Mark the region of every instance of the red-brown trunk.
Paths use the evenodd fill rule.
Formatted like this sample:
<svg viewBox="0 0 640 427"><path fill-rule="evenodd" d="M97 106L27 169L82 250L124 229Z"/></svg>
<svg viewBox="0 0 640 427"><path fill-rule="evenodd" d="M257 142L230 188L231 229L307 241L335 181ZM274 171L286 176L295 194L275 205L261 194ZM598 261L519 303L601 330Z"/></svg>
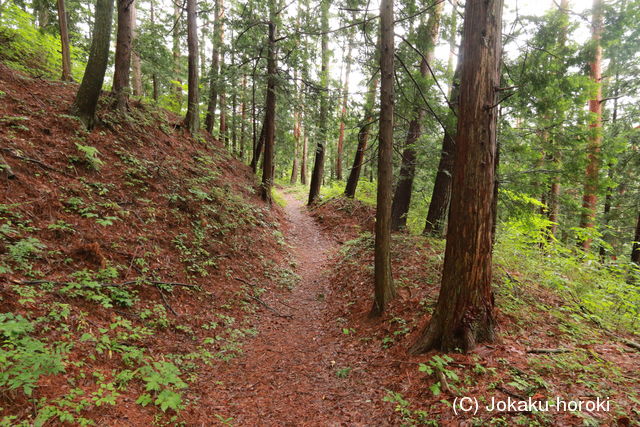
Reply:
<svg viewBox="0 0 640 427"><path fill-rule="evenodd" d="M464 55L462 66L455 159L456 166L453 178L453 187L441 288L437 304L430 321L411 350L415 354L435 348L445 351L457 349L468 351L481 342L492 342L495 338L494 299L491 285L494 206L497 119L496 92L500 82L501 34L502 0L468 0L466 6L462 48Z"/></svg>

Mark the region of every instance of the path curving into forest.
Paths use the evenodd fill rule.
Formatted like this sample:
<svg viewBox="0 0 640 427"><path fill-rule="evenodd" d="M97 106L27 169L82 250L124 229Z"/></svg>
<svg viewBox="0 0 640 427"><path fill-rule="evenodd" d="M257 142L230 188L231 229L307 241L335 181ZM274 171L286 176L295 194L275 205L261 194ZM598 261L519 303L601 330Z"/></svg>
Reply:
<svg viewBox="0 0 640 427"><path fill-rule="evenodd" d="M225 412L233 417L233 425L313 425L364 424L367 416L366 407L371 404L371 396L367 397L367 390L358 390L350 380L338 376L340 355L346 350L341 347L339 325L330 319L325 297L332 291L324 275L330 259L337 249L337 243L322 233L302 203L289 194L283 194L288 204L285 208L288 224L285 237L292 250L300 281L290 292L276 293L267 292L261 298L272 308L289 317L283 317L262 306L257 322L258 336L244 346L244 356L236 362L234 381L226 384Z"/></svg>

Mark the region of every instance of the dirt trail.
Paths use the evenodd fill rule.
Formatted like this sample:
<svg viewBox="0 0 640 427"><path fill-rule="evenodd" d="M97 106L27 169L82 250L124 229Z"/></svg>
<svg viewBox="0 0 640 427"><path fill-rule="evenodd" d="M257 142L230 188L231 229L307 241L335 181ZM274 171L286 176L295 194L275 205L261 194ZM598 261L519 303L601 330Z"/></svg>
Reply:
<svg viewBox="0 0 640 427"><path fill-rule="evenodd" d="M245 355L234 364L237 377L226 384L225 406L217 406L225 413L232 414L234 425L314 425L361 424L366 422L366 408L372 400L367 390L357 390L350 378L338 377L340 355L349 350L340 346L341 326L328 318L325 296L331 291L323 273L332 254L337 248L337 244L323 235L300 201L285 193L288 224L287 242L291 245L301 280L292 291L279 294L268 292L261 299L283 314L290 314L292 318L282 318L262 306L257 327L260 335L245 345Z"/></svg>

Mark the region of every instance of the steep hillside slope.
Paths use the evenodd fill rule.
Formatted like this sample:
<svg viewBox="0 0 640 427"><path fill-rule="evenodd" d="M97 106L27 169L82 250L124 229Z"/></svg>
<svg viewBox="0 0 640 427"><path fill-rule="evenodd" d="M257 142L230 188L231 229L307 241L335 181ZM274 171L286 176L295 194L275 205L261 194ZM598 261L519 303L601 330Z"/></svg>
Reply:
<svg viewBox="0 0 640 427"><path fill-rule="evenodd" d="M24 77L0 64L0 319L2 354L0 361L0 419L13 423L90 423L115 425L181 421L189 411L179 411L198 404L200 392L189 387L203 372L242 353L242 341L256 333L247 314L256 311L254 293L295 280L291 272L278 266L286 254L278 237L280 210L263 205L256 195L254 179L249 169L208 136L194 141L180 126L180 118L151 106L133 102L126 117L114 114L102 103L99 114L102 124L89 133L68 113L77 85ZM261 290L251 289L238 280L249 277L263 286Z"/></svg>

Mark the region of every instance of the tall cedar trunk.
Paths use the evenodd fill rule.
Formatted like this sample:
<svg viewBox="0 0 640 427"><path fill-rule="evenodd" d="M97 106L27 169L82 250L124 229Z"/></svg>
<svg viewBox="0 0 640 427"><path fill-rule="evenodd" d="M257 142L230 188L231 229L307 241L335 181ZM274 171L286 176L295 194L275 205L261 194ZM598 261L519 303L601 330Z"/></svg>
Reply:
<svg viewBox="0 0 640 427"><path fill-rule="evenodd" d="M246 149L245 145L246 139L246 111L247 107L246 98L245 94L247 85L247 78L246 74L243 74L242 84L241 91L241 104L240 111L241 109L240 130L240 143L239 141L240 149L240 160L243 161L244 159Z"/></svg>
<svg viewBox="0 0 640 427"><path fill-rule="evenodd" d="M417 158L415 146L422 132L422 122L425 116L425 111L418 93L418 88L416 88L416 96L414 100L415 105L412 119L410 123L401 160L401 166L397 185L394 194L391 217L391 227L394 232L405 228L411 200ZM424 48L423 57L420 62L419 70L423 80L427 79L429 73L428 69L434 58L434 50L438 42L440 23L440 17L445 2L440 2L435 5L426 25L425 33L421 35Z"/></svg>
<svg viewBox="0 0 640 427"><path fill-rule="evenodd" d="M221 44L220 25L221 15L221 0L215 0L214 13L214 31L212 57L209 82L209 99L205 124L206 130L210 133L212 133L215 126L215 112L217 104L218 91L219 61L219 47Z"/></svg>
<svg viewBox="0 0 640 427"><path fill-rule="evenodd" d="M95 122L95 113L98 100L102 87L107 66L108 61L111 26L114 4L114 0L97 0L95 11L95 19L92 38L92 42L84 75L72 107L72 113L80 118L87 128L91 129Z"/></svg>
<svg viewBox="0 0 640 427"><path fill-rule="evenodd" d="M113 85L112 91L115 102L115 108L121 110L125 108L127 104L130 75L132 38L132 10L133 0L117 0L117 18L118 22L116 46Z"/></svg>
<svg viewBox="0 0 640 427"><path fill-rule="evenodd" d="M180 37L179 39L180 22L182 15L180 6L177 2L173 2L174 10L174 22L172 36L172 45L173 67L173 74L175 77L175 81L181 84L174 84L174 94L176 102L180 109L182 108L182 95L180 57L181 56L180 49Z"/></svg>
<svg viewBox="0 0 640 427"><path fill-rule="evenodd" d="M72 81L70 49L68 28L67 21L67 17L64 0L57 0L58 19L60 30L61 49L62 59L62 74L61 79L64 81Z"/></svg>
<svg viewBox="0 0 640 427"><path fill-rule="evenodd" d="M250 165L254 173L256 173L258 164L264 147L265 137L265 127L264 123L263 123L259 137L256 143L254 148L253 155ZM265 118L266 120L266 115Z"/></svg>
<svg viewBox="0 0 640 427"><path fill-rule="evenodd" d="M583 210L580 223L581 228L589 229L594 227L596 210L602 136L602 105L601 70L602 54L601 39L603 24L602 0L593 0L592 32L593 54L590 65L590 77L597 86L596 95L589 103L589 108L591 115L590 132L587 150L588 162L585 174L585 180L582 206ZM587 238L579 243L585 251L591 247L591 239Z"/></svg>
<svg viewBox="0 0 640 427"><path fill-rule="evenodd" d="M300 101L299 90L297 81L298 79L298 70L296 69L294 73L294 83L296 90L296 98L297 104L294 113L293 138L294 136L293 146L294 150L293 157L293 162L290 180L290 184L294 185L297 181L298 173L298 154L300 142L301 130L301 116L300 109L301 105L299 101Z"/></svg>
<svg viewBox="0 0 640 427"><path fill-rule="evenodd" d="M392 275L390 254L391 236L391 214L393 167L392 161L393 151L394 95L394 39L393 0L382 0L380 6L380 63L381 81L379 133L377 201L376 205L374 275L375 281L375 296L370 316L374 317L382 315L386 305L395 295L395 290Z"/></svg>
<svg viewBox="0 0 640 427"><path fill-rule="evenodd" d="M321 101L319 118L320 124L320 130L315 155L314 166L312 172L308 204L313 204L318 199L323 179L325 151L325 144L328 137L328 80L329 52L328 48L329 12L330 0L321 0L321 26L322 30L321 43L321 56L322 56L320 77L321 83Z"/></svg>
<svg viewBox="0 0 640 427"><path fill-rule="evenodd" d="M341 115L339 133L336 156L336 179L341 181L343 178L343 169L342 169L344 145L345 123L349 90L349 81L352 59L353 37L353 32L349 32L348 48L346 60L346 65L345 78L343 88L343 94L341 110Z"/></svg>
<svg viewBox="0 0 640 427"><path fill-rule="evenodd" d="M632 251L631 256L631 261L639 266L640 266L640 212L639 210L638 215L636 229L634 239Z"/></svg>
<svg viewBox="0 0 640 427"><path fill-rule="evenodd" d="M369 133L373 120L373 113L378 83L378 76L376 71L370 81L365 102L363 120L357 138L357 148L355 154L354 160L347 182L345 189L345 197L354 198L363 165L368 142ZM376 61L380 50L380 38L376 44Z"/></svg>
<svg viewBox="0 0 640 427"><path fill-rule="evenodd" d="M617 67L616 58L614 57L609 67L614 67L616 71L615 73L614 88L614 103L611 122L611 126L614 133L614 138L616 135L616 127L618 112L619 80L619 72ZM609 185L606 191L603 215L603 224L605 232L602 238L606 243L608 236L608 228L610 220L610 212L612 207L613 195L613 188ZM607 166L608 168L608 179L610 183L614 181L614 164L610 161ZM600 245L599 252L600 257L604 258L606 254L606 249L604 244Z"/></svg>
<svg viewBox="0 0 640 427"><path fill-rule="evenodd" d="M431 319L411 349L411 353L421 353L433 349L451 351L458 348L468 352L481 342L490 342L495 339L494 298L491 286L492 268L492 241L493 235L496 146L497 110L495 106L496 92L500 82L502 0L468 0L466 4L462 49L464 55L461 71L461 79L453 187L441 288L437 304Z"/></svg>
<svg viewBox="0 0 640 427"><path fill-rule="evenodd" d="M302 138L302 150L300 170L300 181L302 185L307 185L307 174L308 140L308 130L306 126L304 129L304 135Z"/></svg>
<svg viewBox="0 0 640 427"><path fill-rule="evenodd" d="M220 12L221 14L219 28L219 48L220 52L219 65L218 87L219 109L219 139L224 142L225 147L227 147L229 142L227 132L226 105L225 82L224 83L225 75L225 65L224 36L224 26L223 21L225 12L223 0L220 0Z"/></svg>
<svg viewBox="0 0 640 427"><path fill-rule="evenodd" d="M263 169L262 180L262 199L268 203L272 203L271 192L271 188L273 183L274 163L275 124L276 104L276 86L277 74L275 36L275 7L275 0L271 0L270 5L270 21L268 27L269 34L268 39L267 78L267 89L265 107L265 139Z"/></svg>
<svg viewBox="0 0 640 427"><path fill-rule="evenodd" d="M555 174L551 177L551 181L548 200L548 218L551 223L548 232L548 239L550 240L554 238L557 232L560 208L560 196L561 192L560 175ZM569 0L561 0L560 6L560 10L566 23L562 28L559 39L560 49L564 48L566 44L567 34L569 21L568 16ZM551 159L556 168L559 168L558 156L554 153Z"/></svg>
<svg viewBox="0 0 640 427"><path fill-rule="evenodd" d="M152 81L153 99L156 103L158 100L159 95L158 86L158 79L156 73L152 73ZM151 24L155 25L155 14L154 5L155 1L154 0L150 0L150 16Z"/></svg>
<svg viewBox="0 0 640 427"><path fill-rule="evenodd" d="M141 59L138 53L135 48L132 51L132 59L131 57L132 65L131 71L132 83L132 92L134 96L138 97L142 97L142 80ZM131 20L132 26L132 37L135 46L135 42L137 35L137 16L136 1L138 0L133 0L131 8L132 8L132 16Z"/></svg>
<svg viewBox="0 0 640 427"><path fill-rule="evenodd" d="M237 82L237 75L235 65L235 53L233 45L230 52L231 60L231 69L234 71L231 75L231 81L230 86L234 89L232 93L231 100L232 107L231 108L231 144L232 150L230 151L238 156L237 137ZM233 40L233 31L231 34L231 40Z"/></svg>
<svg viewBox="0 0 640 427"><path fill-rule="evenodd" d="M199 82L198 75L198 44L197 33L196 0L187 0L187 33L188 55L188 106L185 118L185 124L191 134L196 134L199 130L199 95L198 86Z"/></svg>
<svg viewBox="0 0 640 427"><path fill-rule="evenodd" d="M451 197L451 185L454 167L454 157L456 130L448 127L445 131L443 137L439 163L433 188L423 234L442 238L446 221L446 216ZM447 74L450 78L449 91L449 102L455 110L448 113L455 124L459 92L460 67L462 60L462 52L458 52L458 63L453 73L453 64L456 46L457 24L458 11L457 6L457 0L454 0L449 30L449 54Z"/></svg>

